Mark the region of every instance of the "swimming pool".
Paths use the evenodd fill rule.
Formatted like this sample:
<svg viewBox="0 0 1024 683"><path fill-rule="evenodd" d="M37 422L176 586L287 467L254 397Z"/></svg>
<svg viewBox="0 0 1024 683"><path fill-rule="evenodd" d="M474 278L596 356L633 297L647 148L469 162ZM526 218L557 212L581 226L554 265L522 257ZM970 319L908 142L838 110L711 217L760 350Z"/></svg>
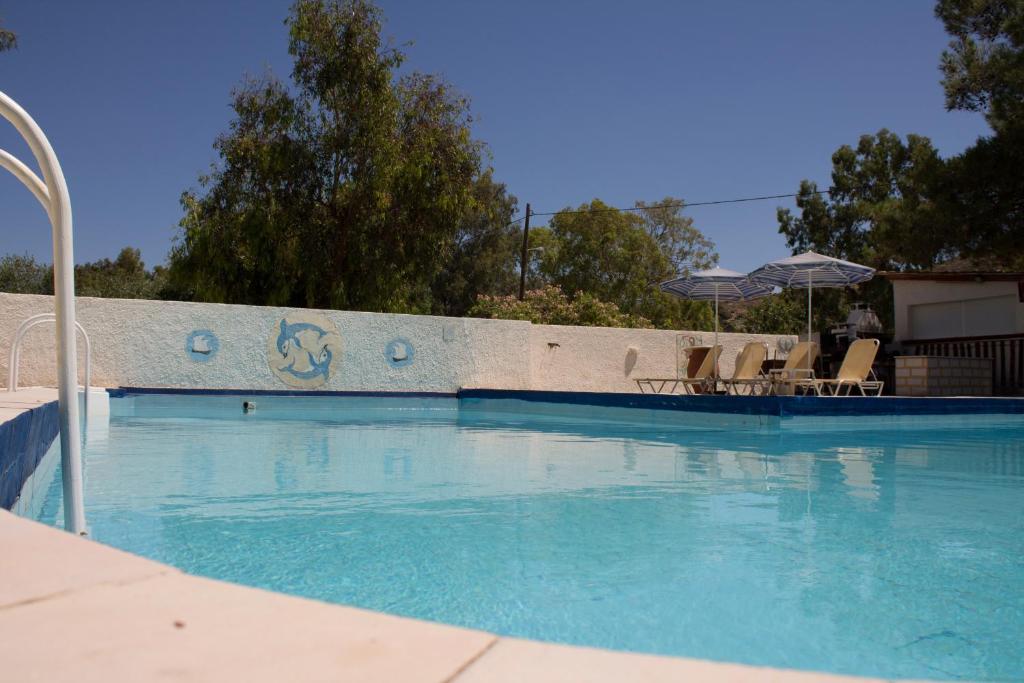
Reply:
<svg viewBox="0 0 1024 683"><path fill-rule="evenodd" d="M243 415L240 396L182 396L154 394L114 398L109 429L90 430L84 452L87 509L92 538L194 573L314 598L540 640L755 664L879 676L1004 680L1021 677L1024 610L1024 420L1019 416L932 417L893 423L862 418L808 417L796 428L780 428L757 415L680 414L483 398L253 397L255 412ZM61 519L59 477L54 477L37 516L51 524Z"/></svg>

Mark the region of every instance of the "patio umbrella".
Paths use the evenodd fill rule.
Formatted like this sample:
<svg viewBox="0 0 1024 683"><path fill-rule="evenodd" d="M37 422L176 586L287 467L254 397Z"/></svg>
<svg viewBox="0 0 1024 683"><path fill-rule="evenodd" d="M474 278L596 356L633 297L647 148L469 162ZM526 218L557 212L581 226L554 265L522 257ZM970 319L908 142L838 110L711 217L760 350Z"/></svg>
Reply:
<svg viewBox="0 0 1024 683"><path fill-rule="evenodd" d="M716 267L712 269L696 272L667 281L660 284L661 290L689 300L715 301L715 332L713 349L718 346L719 319L719 301L737 301L755 299L771 294L773 288L753 282L744 274L734 271ZM717 376L717 361L714 365L714 376Z"/></svg>
<svg viewBox="0 0 1024 683"><path fill-rule="evenodd" d="M809 251L804 253L770 262L751 272L748 277L754 282L767 286L776 286L784 288L806 288L808 292L808 342L812 335L812 292L814 287L834 288L848 286L872 279L876 269Z"/></svg>

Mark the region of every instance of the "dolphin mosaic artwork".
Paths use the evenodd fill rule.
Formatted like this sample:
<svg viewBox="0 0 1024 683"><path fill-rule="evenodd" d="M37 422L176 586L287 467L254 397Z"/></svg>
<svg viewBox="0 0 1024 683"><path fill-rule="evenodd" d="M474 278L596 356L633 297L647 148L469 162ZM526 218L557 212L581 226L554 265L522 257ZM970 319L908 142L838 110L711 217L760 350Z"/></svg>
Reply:
<svg viewBox="0 0 1024 683"><path fill-rule="evenodd" d="M336 326L325 315L307 312L298 312L287 315L280 320L268 340L268 362L271 370L281 381L292 387L310 389L325 385L335 373L337 363L341 356L342 341Z"/></svg>

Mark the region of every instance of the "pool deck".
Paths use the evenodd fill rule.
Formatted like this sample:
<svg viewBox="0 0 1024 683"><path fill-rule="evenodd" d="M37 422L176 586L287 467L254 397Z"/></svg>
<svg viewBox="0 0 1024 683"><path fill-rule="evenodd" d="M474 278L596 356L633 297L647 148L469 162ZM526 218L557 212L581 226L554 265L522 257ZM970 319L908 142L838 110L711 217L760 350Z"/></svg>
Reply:
<svg viewBox="0 0 1024 683"><path fill-rule="evenodd" d="M591 649L498 637L493 634L314 601L188 575L176 569L0 510L0 660L5 680L98 681L174 680L179 681L427 681L431 682L576 681L865 681L870 679ZM0 391L0 423L56 398L55 390L35 389L9 394Z"/></svg>
<svg viewBox="0 0 1024 683"><path fill-rule="evenodd" d="M21 414L48 403L56 401L58 396L57 389L41 387L28 387L15 392L8 392L0 388L0 424L15 418Z"/></svg>

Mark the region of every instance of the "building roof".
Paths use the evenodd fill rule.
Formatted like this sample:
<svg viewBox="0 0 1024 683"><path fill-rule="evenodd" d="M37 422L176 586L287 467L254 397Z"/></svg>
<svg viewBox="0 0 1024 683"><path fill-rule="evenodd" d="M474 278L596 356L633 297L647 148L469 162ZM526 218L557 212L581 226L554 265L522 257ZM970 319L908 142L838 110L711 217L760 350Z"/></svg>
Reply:
<svg viewBox="0 0 1024 683"><path fill-rule="evenodd" d="M898 272L882 271L876 274L889 280L954 281L973 281L977 282L994 281L1024 281L1024 272L965 271L916 271Z"/></svg>

